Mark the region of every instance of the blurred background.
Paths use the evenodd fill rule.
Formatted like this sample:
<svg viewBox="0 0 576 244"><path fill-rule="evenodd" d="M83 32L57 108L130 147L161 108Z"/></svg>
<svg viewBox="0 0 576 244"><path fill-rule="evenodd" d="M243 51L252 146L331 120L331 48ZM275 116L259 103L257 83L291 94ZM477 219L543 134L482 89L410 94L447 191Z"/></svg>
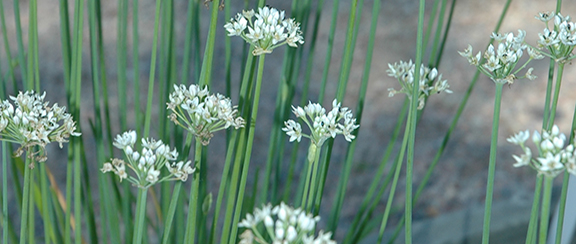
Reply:
<svg viewBox="0 0 576 244"><path fill-rule="evenodd" d="M403 96L388 97L388 87L400 88L395 79L387 75L388 63L415 59L418 1L391 0L382 2L367 96L353 168L341 218L339 239L346 229L346 223L352 220L380 162L389 140L403 101ZM494 91L494 82L481 75L461 118L431 179L414 209L415 223L483 209L487 174ZM417 129L414 181L419 184L440 145L476 69L457 53L471 44L476 52L484 49L506 1L496 0L479 1L461 0L456 2L455 11L439 71L448 82L453 93L436 95L430 98ZM514 168L512 154L520 154L520 149L504 140L520 130L539 130L541 126L548 65L547 59L530 63L539 79L532 81L523 79L504 89L501 114L494 197L495 205L529 210L522 214L527 222L535 181L535 172L529 168ZM154 19L154 1L147 0L140 1L139 45L140 77L134 77L130 57L127 66L128 80L140 80L142 89L137 91L129 87L128 94L118 94L116 90L117 68L117 1L102 0L104 39L112 120L114 125L121 115L116 111L119 96L128 96L129 102L135 93L140 93L142 109L146 100L146 85L149 75ZM43 89L47 91L47 101L65 104L58 0L44 0L38 2L38 16L40 75ZM335 95L351 2L351 0L341 0L325 101L317 101L328 39L332 1L326 1L322 14L309 100L324 103L329 107ZM269 132L273 117L277 87L280 82L283 53L285 46L267 55L251 170L262 174L268 148ZM533 17L539 12L555 10L555 1L513 0L500 31L517 33L519 28L527 31L526 41L535 46L544 24ZM355 109L365 56L373 1L365 1L347 92L343 105ZM565 69L556 122L563 133L568 135L576 100L575 89L576 70L570 63ZM336 190L336 184L344 158L346 143L343 139L336 138L321 213L327 215ZM84 35L83 101L80 122L83 128L89 128L89 123L95 116L92 106L88 33L86 28ZM209 190L216 191L224 161L225 133L217 133L209 149ZM183 51L187 1L175 0L175 26L177 54L180 58ZM224 93L224 42L216 41L212 91ZM66 153L51 145L49 166L59 183L64 187L65 175ZM10 49L14 58L17 52L12 1L4 0ZM202 36L197 39L205 43L210 14L208 8L200 8ZM24 46L27 41L28 1L20 1L21 19L24 30ZM561 14L576 16L576 2L564 1ZM266 4L279 9L285 9L290 16L290 1L272 0ZM243 41L238 36L232 39L233 57L241 55ZM402 207L404 196L402 177L396 193L396 206ZM94 147L90 131L85 129L83 136L87 149ZM233 0L232 13L241 12L244 2ZM0 49L0 64L4 71L7 64L5 49ZM242 62L232 62L232 74L239 74ZM493 221L507 215L494 208ZM218 28L217 40L224 40L225 28ZM399 210L393 217L390 227L402 216ZM236 91L241 77L231 77ZM197 67L182 67L179 62L179 70L188 68L193 75ZM130 125L138 111L133 111L128 115ZM557 177L555 196L559 193L561 180ZM427 15L429 15L433 1L427 1ZM93 159L94 151L87 150L87 159ZM294 103L298 103L301 95L297 89ZM226 20L220 15L218 25L223 26ZM90 172L98 172L95 161ZM383 211L385 198L377 211ZM525 229L519 229L520 236L524 237ZM305 156L302 152L299 161L303 163ZM437 233L414 233L429 236ZM203 43L202 48L193 52L204 53ZM119 128L114 128L114 135L120 133ZM130 36L128 40L129 50L132 41ZM255 6L255 1L249 1L251 6ZM129 33L132 24L129 17Z"/></svg>

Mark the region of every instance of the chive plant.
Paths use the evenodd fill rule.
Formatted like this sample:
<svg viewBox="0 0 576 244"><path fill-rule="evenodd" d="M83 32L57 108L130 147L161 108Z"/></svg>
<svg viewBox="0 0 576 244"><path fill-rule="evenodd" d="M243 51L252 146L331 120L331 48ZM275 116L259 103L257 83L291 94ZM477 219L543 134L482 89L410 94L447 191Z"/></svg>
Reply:
<svg viewBox="0 0 576 244"><path fill-rule="evenodd" d="M2 239L4 243L255 243L358 243L370 233L378 234L378 243L384 242L384 232L394 211L393 202L403 166L406 174L403 214L390 242L404 229L406 243L412 243L413 208L437 164L471 94L480 72L496 83L483 231L483 244L489 241L502 88L522 78L536 79L528 63L547 57L550 64L541 131L521 131L507 140L521 148L522 154L513 156L514 166L535 168L536 187L526 243L544 243L551 234L559 242L569 174L576 174L576 163L572 127L570 136L563 135L555 122L564 70L573 58L576 26L567 14L561 14L561 0L553 12L541 12L535 17L546 25L542 33L497 34L510 2L506 4L487 48L475 54L471 46L460 53L477 71L424 178L415 192L413 187L416 129L431 93L452 92L440 73L443 52L450 51L445 47L456 1L434 0L429 17L429 27L425 28L425 0L419 1L415 61L401 61L388 65L388 74L398 81L398 86L389 89L389 95L406 94L390 141L360 206L346 233L338 233L349 180L353 175L356 146L364 142L359 134L372 62L381 6L381 0L373 1L367 47L361 82L350 83L359 32L364 25L365 1L350 0L337 80L330 80L329 73L334 61L336 31L341 13L340 1L292 0L290 9L278 9L261 0L256 4L246 0L242 11L233 1L156 1L151 10L138 1L118 0L115 48L110 51L106 41L111 32L105 24L102 1L59 0L59 31L65 96L69 114L64 106L43 102L47 93L40 93L46 86L39 67L44 60L39 56L38 17L40 10L37 1L31 0L24 11L17 0L12 3L16 44L10 42L4 2L0 2L0 21L5 53L0 74L0 138L2 145ZM65 189L60 189L50 169L53 164L44 147L51 142L66 143L69 139ZM548 233L553 178L564 177L560 199L560 215L557 233ZM348 143L337 184L327 184L328 172L333 168L334 138L341 134ZM263 85L270 78L278 84L274 114L259 114ZM256 127L272 120L269 145L260 148ZM318 91L314 90L315 55L325 50ZM209 145L217 130L226 130L225 149ZM357 101L344 101L350 86L360 86ZM267 151L265 163L252 163L254 150ZM223 155L223 172L213 172L220 157L207 157L214 150ZM321 36L323 14L330 20L326 41ZM151 46L142 45L141 38L145 29L153 34ZM81 106L85 93L91 93L93 108ZM267 68L274 66L280 71L280 77L267 77ZM221 177L218 186L208 186L209 178L216 173ZM336 192L332 203L324 204L325 191ZM225 82L225 96L216 92L218 82ZM327 97L334 98L331 111L323 106ZM180 4L186 4L185 18L178 17ZM150 16L154 25L142 26L144 16ZM224 65L216 55L224 44ZM9 193L16 197L17 206L9 206ZM7 217L15 208L20 212L16 220ZM386 204L378 209L379 202L388 189ZM283 58L283 63L273 64L272 54ZM302 136L306 139L307 150L299 149ZM123 159L113 157L117 148L124 154ZM85 155L94 150L96 163ZM92 164L106 174L94 174ZM403 128L399 151L394 150ZM226 81L215 80L221 70ZM186 19L180 32L178 19ZM89 126L81 125L87 114ZM117 102L112 99L114 88L117 92ZM211 191L217 191L214 206ZM341 104L357 105L353 110ZM114 131L126 131L113 138ZM41 234L36 229L37 224L43 226ZM537 45L529 44L537 35ZM112 59L105 58L108 53L115 53ZM236 35L245 42L234 42ZM140 84L141 78L148 81L148 85ZM275 51L286 44L284 52ZM329 205L332 210L320 211ZM179 51L182 40L184 53Z"/></svg>

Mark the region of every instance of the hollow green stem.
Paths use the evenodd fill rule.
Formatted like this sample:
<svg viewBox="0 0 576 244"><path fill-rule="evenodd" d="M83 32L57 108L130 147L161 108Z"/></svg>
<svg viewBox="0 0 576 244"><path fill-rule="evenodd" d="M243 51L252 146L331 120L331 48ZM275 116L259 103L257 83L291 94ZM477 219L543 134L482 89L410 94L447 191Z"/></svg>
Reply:
<svg viewBox="0 0 576 244"><path fill-rule="evenodd" d="M559 202L558 218L556 228L555 238L555 242L556 244L560 244L562 239L562 234L564 221L564 217L566 205L566 201L568 190L568 189L570 174L566 170L563 175L563 182L561 194Z"/></svg>
<svg viewBox="0 0 576 244"><path fill-rule="evenodd" d="M529 223L528 230L525 243L528 244L536 243L537 226L538 212L540 199L542 188L543 177L542 175L538 175L536 179L536 183L534 193L534 197L531 210L531 215Z"/></svg>
<svg viewBox="0 0 576 244"><path fill-rule="evenodd" d="M410 244L412 243L412 234L411 230L412 224L412 208L413 192L412 187L413 183L412 181L414 157L415 137L418 111L417 109L418 103L419 89L413 89L411 97L411 102L409 112L409 118L406 126L410 128L407 149L406 179L405 222L405 243ZM415 63L414 78L416 81L420 80L420 69L417 67L421 67L424 48L423 39L423 32L425 4L425 0L420 0L419 9L418 26L417 35L416 58Z"/></svg>
<svg viewBox="0 0 576 244"><path fill-rule="evenodd" d="M148 93L147 98L148 98L146 108L146 114L144 122L144 131L143 138L148 137L150 129L151 118L152 114L152 105L154 90L154 85L156 66L157 55L158 35L161 5L162 1L161 0L157 0L156 3L155 15L154 28L154 35L152 46L151 60L150 69L148 89Z"/></svg>
<svg viewBox="0 0 576 244"><path fill-rule="evenodd" d="M305 183L306 185L304 189L309 188L307 199L307 203L304 208L306 212L310 212L314 211L313 208L313 202L316 191L317 180L316 180L318 173L320 153L321 153L321 145L319 148L315 143L311 143L309 148L308 155L308 164L310 165L309 170L312 169L311 173L311 180ZM302 193L306 194L306 190ZM304 197L303 195L303 199L305 199Z"/></svg>
<svg viewBox="0 0 576 244"><path fill-rule="evenodd" d="M263 72L265 61L265 55L260 55L258 64L257 73L257 77L255 89L251 115L250 120L248 123L249 128L247 141L244 157L243 163L242 176L240 180L239 193L238 191L237 201L234 213L234 219L232 222L230 244L234 243L236 238L235 237L237 233L237 226L241 213L248 172L251 156L253 144L255 129L255 125L257 117L262 79Z"/></svg>
<svg viewBox="0 0 576 244"><path fill-rule="evenodd" d="M549 224L550 208L551 203L552 185L554 177L550 176L544 176L544 182L542 200L541 216L540 220L539 239L539 244L545 244L547 240L548 228Z"/></svg>
<svg viewBox="0 0 576 244"><path fill-rule="evenodd" d="M549 112L549 118L547 128L549 130L551 129L554 123L556 114L557 107L559 96L562 78L564 67L564 63L558 63L558 66L556 80L555 88L552 103L552 105Z"/></svg>
<svg viewBox="0 0 576 244"><path fill-rule="evenodd" d="M490 228L490 222L492 205L493 193L496 159L497 144L500 112L503 83L496 83L494 107L492 128L491 141L489 162L488 175L485 204L484 221L483 227L482 244L489 244Z"/></svg>
<svg viewBox="0 0 576 244"><path fill-rule="evenodd" d="M2 224L3 231L2 232L2 238L3 242L1 243L8 243L8 207L7 198L8 198L7 191L8 193L7 184L7 166L8 162L7 155L7 147L6 142L2 141L2 211L3 215Z"/></svg>
<svg viewBox="0 0 576 244"><path fill-rule="evenodd" d="M195 151L194 164L196 168L192 185L190 189L190 196L189 203L188 216L186 224L185 243L195 243L194 241L196 232L197 222L198 206L200 178L201 167L202 151L202 144L200 140L196 139L195 142Z"/></svg>
<svg viewBox="0 0 576 244"><path fill-rule="evenodd" d="M146 204L147 192L147 188L139 188L138 191L138 196L136 214L136 222L135 220L136 227L134 230L133 244L141 244L143 239L145 222L146 216Z"/></svg>
<svg viewBox="0 0 576 244"><path fill-rule="evenodd" d="M402 167L402 163L406 149L408 141L408 136L410 127L406 125L401 148L399 155L397 159L397 163L395 163L396 169L395 167L394 177L387 201L386 206L380 227L378 239L377 243L381 243L387 223L391 208L396 188L399 179L400 171ZM409 110L407 121L410 121L412 114Z"/></svg>
<svg viewBox="0 0 576 244"><path fill-rule="evenodd" d="M175 183L172 196L168 210L168 213L165 219L164 223L164 227L162 243L167 244L169 239L171 229L175 212L179 197L182 184L182 183L183 182L179 181Z"/></svg>
<svg viewBox="0 0 576 244"><path fill-rule="evenodd" d="M25 244L29 226L27 220L28 222L28 216L30 213L28 212L29 208L30 192L30 169L29 165L34 163L29 156L28 150L26 154L26 159L24 167L24 185L22 197L23 197L21 210L22 212L21 216L20 229L20 244Z"/></svg>

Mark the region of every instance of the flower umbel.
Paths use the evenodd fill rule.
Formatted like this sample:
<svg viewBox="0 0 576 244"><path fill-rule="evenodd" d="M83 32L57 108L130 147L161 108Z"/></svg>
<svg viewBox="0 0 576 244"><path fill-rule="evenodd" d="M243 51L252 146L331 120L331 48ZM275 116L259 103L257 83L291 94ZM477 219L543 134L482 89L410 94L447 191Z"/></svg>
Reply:
<svg viewBox="0 0 576 244"><path fill-rule="evenodd" d="M201 88L193 84L187 88L185 85L174 85L174 91L169 96L170 101L166 107L174 112L168 116L173 122L187 130L196 136L201 141L203 145L208 145L213 135L212 133L219 130L226 129L232 126L237 129L245 125L243 118L237 116L238 111L235 106L232 106L230 99L220 94L210 94L206 87Z"/></svg>
<svg viewBox="0 0 576 244"><path fill-rule="evenodd" d="M137 136L135 131L128 131L118 135L113 143L114 146L122 150L125 155L126 161L114 157L110 162L106 162L101 170L103 173L112 172L119 176L120 180L126 179L135 185L141 188L147 188L159 182L170 180L177 180L186 181L189 175L194 173L195 169L191 161L176 161L178 154L177 149L172 150L160 140L156 140L151 138L146 138L141 140L142 150L138 151L134 148ZM164 165L167 169L169 174L160 178L161 170ZM126 171L126 166L134 172L134 176L129 176Z"/></svg>
<svg viewBox="0 0 576 244"><path fill-rule="evenodd" d="M525 76L517 77L517 73L525 67L533 59L537 59L544 58L537 51L525 44L524 40L526 33L524 30L519 30L517 36L515 36L511 33L499 34L501 33L492 33L491 37L496 41L496 45L490 44L488 48L484 53L484 61L481 60L481 52L473 56L472 46L469 46L466 50L458 53L467 59L469 63L475 66L483 73L492 79L494 82L504 84L506 83L511 84L517 79L522 78L535 79L531 69L529 69ZM516 68L525 49L527 49L530 57L520 68Z"/></svg>
<svg viewBox="0 0 576 244"><path fill-rule="evenodd" d="M247 42L254 46L253 56L257 56L263 54L271 53L274 48L286 44L292 47L296 47L304 43L300 28L300 24L293 19L285 19L285 12L266 6L258 9L257 13L253 10L245 11L241 14L239 13L227 23L224 26L228 32L228 36L240 36Z"/></svg>
<svg viewBox="0 0 576 244"><path fill-rule="evenodd" d="M572 52L576 44L576 24L572 22L570 16L565 17L558 13L554 15L550 12L543 12L536 16L536 19L540 20L545 23L545 27L542 33L538 33L539 37L538 46L539 48L548 50L549 54L545 53L543 54L559 62L565 62L574 58ZM549 29L548 22L554 18L554 24L552 28Z"/></svg>
<svg viewBox="0 0 576 244"><path fill-rule="evenodd" d="M436 67L431 69L422 65L420 68L420 75L418 87L419 90L418 95L419 106L418 107L419 110L423 108L425 104L426 97L433 93L439 93L443 91L447 93L452 93L446 80L442 80L442 74L438 74ZM415 63L414 65L411 60L408 62L401 61L398 63L388 64L389 68L387 71L389 76L396 78L402 87L399 91L389 87L389 97L391 97L398 93L404 93L411 99L414 87L414 75Z"/></svg>
<svg viewBox="0 0 576 244"><path fill-rule="evenodd" d="M247 228L240 237L241 239L239 243L246 244L258 243L263 244L273 243L292 244L300 243L309 244L314 244L318 243L325 244L335 244L336 242L331 239L331 232L324 233L322 229L316 238L314 235L314 230L321 217L304 212L301 208L295 209L283 203L273 208L269 202L260 209L256 208L253 214L247 214L246 218L237 225L242 228ZM258 228L261 222L266 232L261 234Z"/></svg>
<svg viewBox="0 0 576 244"><path fill-rule="evenodd" d="M62 143L68 142L69 136L79 136L82 134L76 131L76 124L71 115L65 112L66 108L55 104L50 107L44 100L46 94L45 92L41 95L33 91L27 91L21 92L15 97L10 95L10 100L14 101L14 105L7 100L0 101L0 132L1 140L9 142L17 143L21 145L16 152L16 156L20 156L24 150L31 150L35 146L39 146L39 151L33 152L30 155L40 162L46 161L46 157L45 146L51 142L58 142L62 149ZM30 165L31 169L35 165Z"/></svg>
<svg viewBox="0 0 576 244"><path fill-rule="evenodd" d="M333 102L333 108L330 112L326 113L326 111L319 103L310 103L303 108L292 106L294 114L303 121L310 128L311 134L309 135L302 133L302 129L300 124L293 120L284 121L286 127L282 128L290 137L290 141L300 141L302 136L306 137L311 139L313 143L319 147L323 144L325 140L331 137L334 138L337 134L342 134L349 143L356 137L351 133L360 126L356 124L356 120L353 116L352 112L346 107L341 107L341 104L335 99Z"/></svg>
<svg viewBox="0 0 576 244"><path fill-rule="evenodd" d="M532 140L536 145L539 156L535 158L532 157L532 151L524 144L530 136L530 134L528 130L519 133L507 139L509 142L520 146L524 152L521 156L513 155L513 157L516 161L515 167L518 167L527 165L535 169L540 174L553 177L566 170L571 173L576 175L576 157L573 143L566 146L566 136L562 133L559 132L558 126L554 125L551 131L542 131L542 134L535 130L532 136Z"/></svg>

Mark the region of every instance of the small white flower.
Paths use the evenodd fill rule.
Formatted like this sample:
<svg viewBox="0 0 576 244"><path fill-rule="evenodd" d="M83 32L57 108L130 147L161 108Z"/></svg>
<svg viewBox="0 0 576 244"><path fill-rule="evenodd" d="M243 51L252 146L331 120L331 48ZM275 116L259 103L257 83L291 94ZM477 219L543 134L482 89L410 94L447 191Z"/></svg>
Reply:
<svg viewBox="0 0 576 244"><path fill-rule="evenodd" d="M547 153L545 157L544 158L540 157L539 156L538 160L540 164L539 170L545 174L554 176L558 174L560 170L561 170L565 167L563 165L560 161L560 155L554 155L551 153Z"/></svg>
<svg viewBox="0 0 576 244"><path fill-rule="evenodd" d="M160 171L156 170L155 171L152 167L148 172L146 179L149 182L153 184L157 182L158 181L158 177L160 173Z"/></svg>
<svg viewBox="0 0 576 244"><path fill-rule="evenodd" d="M529 130L525 130L527 131L521 131L516 134L515 135L508 138L507 141L514 144L518 145L522 145L526 142L530 135Z"/></svg>
<svg viewBox="0 0 576 244"><path fill-rule="evenodd" d="M115 141L114 139L113 145L118 148L123 150L128 146L132 146L135 144L136 140L136 132L132 130L125 132L121 135L117 135Z"/></svg>
<svg viewBox="0 0 576 244"><path fill-rule="evenodd" d="M302 130L300 124L299 124L292 120L289 120L284 122L286 127L282 128L282 130L286 132L289 137L290 135L290 142L296 141L300 142L302 135Z"/></svg>
<svg viewBox="0 0 576 244"><path fill-rule="evenodd" d="M529 165L531 161L532 157L532 154L530 148L526 147L523 155L520 156L512 155L516 162L513 166L515 167L519 167Z"/></svg>
<svg viewBox="0 0 576 244"><path fill-rule="evenodd" d="M299 23L292 19L285 19L285 12L266 6L258 9L257 14L254 10L244 11L231 20L223 26L227 31L229 36L240 36L246 41L254 47L253 56L271 53L274 48L286 44L292 47L296 47L300 44L304 43Z"/></svg>
<svg viewBox="0 0 576 244"><path fill-rule="evenodd" d="M173 122L189 131L191 133L205 145L207 145L215 132L219 130L226 129L232 126L237 129L243 127L245 123L243 118L237 116L238 111L235 106L232 106L230 99L220 94L210 94L206 87L201 88L193 84L188 87L182 85L178 86L174 86L174 92L170 94L170 101L166 107L173 112L169 117ZM170 158L178 157L173 152L167 151L165 157Z"/></svg>

